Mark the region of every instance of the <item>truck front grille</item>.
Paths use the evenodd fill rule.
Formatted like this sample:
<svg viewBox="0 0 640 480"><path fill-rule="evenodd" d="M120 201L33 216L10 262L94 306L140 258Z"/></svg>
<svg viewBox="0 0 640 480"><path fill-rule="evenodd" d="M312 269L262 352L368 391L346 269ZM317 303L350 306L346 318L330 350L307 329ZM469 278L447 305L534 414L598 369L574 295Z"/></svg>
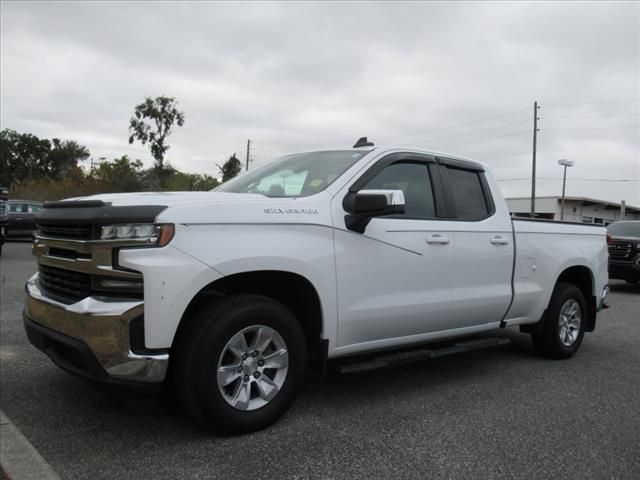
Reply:
<svg viewBox="0 0 640 480"><path fill-rule="evenodd" d="M609 244L609 253L611 259L627 259L631 256L632 248L632 242L624 241L617 241L615 240Z"/></svg>
<svg viewBox="0 0 640 480"><path fill-rule="evenodd" d="M38 224L39 231L39 235L46 237L60 239L83 240L90 240L93 236L93 227L90 225L44 225Z"/></svg>
<svg viewBox="0 0 640 480"><path fill-rule="evenodd" d="M81 300L91 295L92 290L91 279L91 275L85 273L66 270L54 267L43 265L39 265L39 272L38 281L41 288L48 293L56 297L60 297L64 301L70 303Z"/></svg>

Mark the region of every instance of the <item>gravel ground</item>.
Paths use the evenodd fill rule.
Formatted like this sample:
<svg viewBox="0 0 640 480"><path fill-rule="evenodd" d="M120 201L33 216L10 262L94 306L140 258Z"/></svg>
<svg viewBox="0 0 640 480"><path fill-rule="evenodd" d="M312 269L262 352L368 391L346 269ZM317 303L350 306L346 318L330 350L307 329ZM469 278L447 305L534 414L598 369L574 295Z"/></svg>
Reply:
<svg viewBox="0 0 640 480"><path fill-rule="evenodd" d="M548 361L534 354L528 337L512 329L499 333L512 339L511 345L356 375L331 375L324 380L309 377L293 408L278 424L259 433L232 438L217 437L205 432L177 409L151 397L102 390L64 373L28 343L22 325L23 284L36 268L28 243L5 244L0 265L1 277L0 406L63 479L162 478L417 478L636 479L640 473L640 287L613 281L610 308L600 314L596 331L587 336L579 353L567 361Z"/></svg>

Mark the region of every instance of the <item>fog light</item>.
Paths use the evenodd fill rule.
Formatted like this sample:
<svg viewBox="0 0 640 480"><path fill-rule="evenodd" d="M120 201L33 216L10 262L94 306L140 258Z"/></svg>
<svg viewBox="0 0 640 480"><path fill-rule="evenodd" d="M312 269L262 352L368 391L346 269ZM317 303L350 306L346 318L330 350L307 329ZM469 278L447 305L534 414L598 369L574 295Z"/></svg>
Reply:
<svg viewBox="0 0 640 480"><path fill-rule="evenodd" d="M107 289L124 289L128 290L141 291L143 287L143 280L124 280L116 279L106 278L104 279L98 279L97 282L98 288Z"/></svg>

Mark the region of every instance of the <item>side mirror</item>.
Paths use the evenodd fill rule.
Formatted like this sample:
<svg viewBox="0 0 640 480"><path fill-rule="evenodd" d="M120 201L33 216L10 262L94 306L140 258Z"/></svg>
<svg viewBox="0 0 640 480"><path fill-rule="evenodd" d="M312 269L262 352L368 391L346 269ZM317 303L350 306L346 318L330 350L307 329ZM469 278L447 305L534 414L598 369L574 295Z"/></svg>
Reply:
<svg viewBox="0 0 640 480"><path fill-rule="evenodd" d="M346 211L349 212L345 217L345 224L348 229L359 233L363 233L371 218L387 215L404 213L405 209L405 200L402 190L361 190L357 192L350 192L344 200L343 205Z"/></svg>

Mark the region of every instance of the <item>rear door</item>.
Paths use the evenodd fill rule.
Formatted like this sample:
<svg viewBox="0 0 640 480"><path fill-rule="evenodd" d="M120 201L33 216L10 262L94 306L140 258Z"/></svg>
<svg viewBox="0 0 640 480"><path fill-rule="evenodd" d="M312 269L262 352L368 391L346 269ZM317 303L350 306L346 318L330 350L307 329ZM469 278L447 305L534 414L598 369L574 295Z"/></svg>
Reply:
<svg viewBox="0 0 640 480"><path fill-rule="evenodd" d="M445 190L453 237L453 264L451 323L456 328L474 326L501 321L508 308L512 295L511 278L513 266L514 250L511 221L507 211L497 211L482 167L474 163L438 157L439 168Z"/></svg>

